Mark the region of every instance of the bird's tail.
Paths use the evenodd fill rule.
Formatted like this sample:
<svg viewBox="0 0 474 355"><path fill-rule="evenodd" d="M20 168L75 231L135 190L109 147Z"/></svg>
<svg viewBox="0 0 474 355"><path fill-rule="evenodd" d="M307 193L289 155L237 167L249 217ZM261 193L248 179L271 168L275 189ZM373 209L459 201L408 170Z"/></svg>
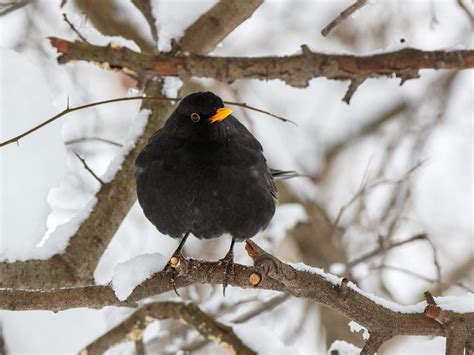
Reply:
<svg viewBox="0 0 474 355"><path fill-rule="evenodd" d="M295 171L286 171L275 169L270 169L271 174L273 178L278 179L284 180L287 179L292 179L290 178L305 176L300 174Z"/></svg>

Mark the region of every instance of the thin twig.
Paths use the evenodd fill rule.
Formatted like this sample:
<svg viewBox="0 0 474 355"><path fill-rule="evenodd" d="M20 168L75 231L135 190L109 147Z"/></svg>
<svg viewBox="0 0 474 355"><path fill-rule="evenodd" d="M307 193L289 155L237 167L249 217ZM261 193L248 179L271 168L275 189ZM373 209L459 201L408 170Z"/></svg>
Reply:
<svg viewBox="0 0 474 355"><path fill-rule="evenodd" d="M360 263L386 252L392 249L415 241L422 240L428 240L426 233L422 233L402 241L393 243L386 245L381 244L380 246L369 252L351 261L346 264L346 270L349 270Z"/></svg>
<svg viewBox="0 0 474 355"><path fill-rule="evenodd" d="M99 101L75 107L68 107L62 111L58 114L46 120L40 124L28 130L23 133L5 141L0 143L0 147L1 147L17 142L24 137L53 122L63 116L72 112L77 111L83 109L110 103L126 101L139 100L162 100L175 101L180 100L175 98L157 97L131 97L121 98Z"/></svg>
<svg viewBox="0 0 474 355"><path fill-rule="evenodd" d="M378 270L383 269L397 271L414 277L427 282L432 283L437 283L438 281L437 279L428 277L420 274L414 271L406 269L396 266L384 264L383 264L369 268L373 270ZM457 282L452 284L447 284L449 283L442 282L441 285L445 287L453 286L453 285L461 288L469 292L474 292L474 290L473 290L461 282Z"/></svg>
<svg viewBox="0 0 474 355"><path fill-rule="evenodd" d="M180 96L176 98L164 97L154 97L138 96L136 97L125 97L119 98L100 101L75 107L68 107L58 114L46 120L40 124L23 133L5 141L0 143L0 147L1 147L17 142L24 137L53 122L63 116L72 112L104 104L126 101L139 100L154 100L177 101L181 100ZM279 119L285 122L296 123L288 119L281 117L275 115L271 113L248 105L244 103L233 102L223 101L225 103L231 105L239 106L271 116Z"/></svg>
<svg viewBox="0 0 474 355"><path fill-rule="evenodd" d="M345 20L352 14L358 10L365 6L368 1L369 0L358 0L343 11L335 18L325 27L322 29L321 34L324 36L326 36Z"/></svg>
<svg viewBox="0 0 474 355"><path fill-rule="evenodd" d="M469 18L472 21L470 22L474 22L474 17L473 13L469 9L463 1L464 0L457 0L457 2L460 7L465 13ZM472 5L471 3L471 7L472 9Z"/></svg>
<svg viewBox="0 0 474 355"><path fill-rule="evenodd" d="M97 141L105 143L116 146L117 147L123 147L123 145L114 141L106 139L99 137L82 137L84 138L79 138L66 141L65 142L64 144L67 145L71 145L79 143L87 142L92 141Z"/></svg>
<svg viewBox="0 0 474 355"><path fill-rule="evenodd" d="M297 123L291 120L274 114L269 112L249 105L245 103L234 102L228 101L222 101L225 103L231 105L240 107L258 112L265 114L278 119L284 122L288 122L293 124L298 127Z"/></svg>
<svg viewBox="0 0 474 355"><path fill-rule="evenodd" d="M358 198L366 193L370 172L371 159L370 158L363 175L361 183L359 189L349 201L341 207L331 229L329 236L332 237L333 234L338 227L340 221L342 217L345 212Z"/></svg>
<svg viewBox="0 0 474 355"><path fill-rule="evenodd" d="M81 162L86 170L102 185L104 185L104 183L95 173L88 165L86 162L78 153L74 152L73 152L75 155Z"/></svg>
<svg viewBox="0 0 474 355"><path fill-rule="evenodd" d="M87 42L88 42L86 38L81 34L69 20L66 14L67 13L63 13L63 17L64 21L68 24L70 28L82 41Z"/></svg>
<svg viewBox="0 0 474 355"><path fill-rule="evenodd" d="M30 1L28 0L24 0L26 1L12 1L5 3L1 3L0 6L0 16L3 16L7 14L22 8L30 3Z"/></svg>

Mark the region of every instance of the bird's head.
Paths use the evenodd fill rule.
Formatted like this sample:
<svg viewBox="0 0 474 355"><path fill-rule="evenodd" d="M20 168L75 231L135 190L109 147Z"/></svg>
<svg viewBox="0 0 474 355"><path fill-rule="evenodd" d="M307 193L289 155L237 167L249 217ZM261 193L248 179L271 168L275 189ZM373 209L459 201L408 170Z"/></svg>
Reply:
<svg viewBox="0 0 474 355"><path fill-rule="evenodd" d="M179 103L176 109L166 123L166 127L168 131L185 139L200 140L220 140L227 134L226 125L226 119L231 119L232 110L225 107L221 98L211 92L195 92L183 98Z"/></svg>
<svg viewBox="0 0 474 355"><path fill-rule="evenodd" d="M211 92L207 91L208 92L196 92L188 95L181 100L176 110L180 120L186 120L193 125L205 126L208 125L213 125L224 120L232 113L231 109L225 107L221 98Z"/></svg>

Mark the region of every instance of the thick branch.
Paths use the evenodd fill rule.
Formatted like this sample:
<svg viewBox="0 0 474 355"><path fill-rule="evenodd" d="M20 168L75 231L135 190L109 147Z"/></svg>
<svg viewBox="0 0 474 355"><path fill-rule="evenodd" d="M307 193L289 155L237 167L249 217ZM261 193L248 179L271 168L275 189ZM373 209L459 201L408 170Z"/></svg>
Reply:
<svg viewBox="0 0 474 355"><path fill-rule="evenodd" d="M213 78L226 82L232 82L239 79L257 79L264 80L279 79L294 87L306 87L312 78L323 77L334 80L345 80L358 81L371 78L398 76L403 80L417 78L419 69L461 69L474 68L474 50L444 51L426 51L408 48L393 52L366 56L344 55L335 55L313 52L304 46L303 54L280 57L215 57L195 55L166 55L154 56L135 52L127 48L121 48L114 46L97 46L78 41L74 42L51 37L51 43L61 54L58 59L61 64L74 60L81 60L98 63L107 68L122 70L129 75L142 77L168 76Z"/></svg>
<svg viewBox="0 0 474 355"><path fill-rule="evenodd" d="M136 341L142 339L144 328L151 322L155 320L173 319L178 320L193 327L197 331L204 337L215 342L225 348L231 353L248 355L255 354L252 350L245 346L232 330L233 329L217 321L202 311L195 304L190 304L171 302L155 302L144 306L135 312L120 324L110 330L83 349L80 353L95 354L102 354L108 349L128 339Z"/></svg>
<svg viewBox="0 0 474 355"><path fill-rule="evenodd" d="M180 41L181 50L197 54L205 54L211 51L228 35L243 22L248 19L263 2L263 0L249 0L245 1L225 0L221 0L207 12L200 17L194 24L188 27Z"/></svg>
<svg viewBox="0 0 474 355"><path fill-rule="evenodd" d="M454 355L463 354L465 346L468 341L469 337L469 332L465 325L463 321L459 320L455 320L445 325L446 333L446 355Z"/></svg>
<svg viewBox="0 0 474 355"><path fill-rule="evenodd" d="M391 335L387 335L387 336L379 333L371 332L369 338L362 349L360 354L363 355L375 355L377 352L379 348L383 343L391 338Z"/></svg>
<svg viewBox="0 0 474 355"><path fill-rule="evenodd" d="M413 313L400 313L383 305L383 301L365 293L344 279L340 282L331 275L320 272L303 271L281 261L259 248L255 243L247 241L247 251L254 261L255 267L235 265L235 277L229 279L230 285L242 288L257 288L288 293L299 298L304 298L332 308L366 328L372 333L383 335L385 340L397 335L424 335L445 336L444 324L448 324L450 320L464 319L464 324L471 333L474 328L474 312L460 314L450 311L441 310L443 323L421 310ZM157 273L137 287L124 303L117 300L110 286L94 286L78 288L52 290L47 292L39 291L0 290L0 309L19 310L48 309L55 311L78 307L102 307L106 305L115 305L130 306L135 302L150 296L170 291L173 287L171 282L172 270ZM177 269L178 273L175 284L178 289L192 284L223 284L225 275L225 265L217 262L208 262L191 259L182 259ZM255 279L260 281L255 287Z"/></svg>

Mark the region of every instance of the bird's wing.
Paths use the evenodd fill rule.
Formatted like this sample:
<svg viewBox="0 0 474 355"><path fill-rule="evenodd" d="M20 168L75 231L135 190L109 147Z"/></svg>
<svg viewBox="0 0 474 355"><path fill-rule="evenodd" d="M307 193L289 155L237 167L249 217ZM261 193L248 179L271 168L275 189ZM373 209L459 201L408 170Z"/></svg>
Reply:
<svg viewBox="0 0 474 355"><path fill-rule="evenodd" d="M248 130L245 126L236 119L233 118L229 120L231 125L238 131L239 137L245 141L247 145L257 149L260 151L264 151L261 145L255 137ZM302 176L295 171L286 171L275 169L270 168L270 172L272 177L276 179L288 179L300 176Z"/></svg>

